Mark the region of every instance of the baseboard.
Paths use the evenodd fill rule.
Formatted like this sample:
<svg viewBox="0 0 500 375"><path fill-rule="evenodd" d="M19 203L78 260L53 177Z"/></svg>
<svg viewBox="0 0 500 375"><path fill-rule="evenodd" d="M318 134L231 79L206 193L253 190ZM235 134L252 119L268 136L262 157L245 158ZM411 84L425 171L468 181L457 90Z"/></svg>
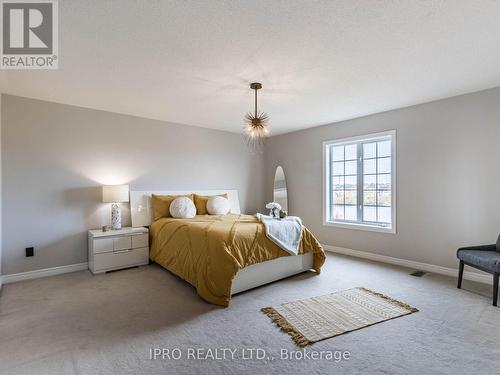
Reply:
<svg viewBox="0 0 500 375"><path fill-rule="evenodd" d="M85 270L89 269L88 268L88 263L87 262L83 263L49 268L31 271L1 276L0 285L1 283L5 284L26 280L39 278L57 275L67 273Z"/></svg>
<svg viewBox="0 0 500 375"><path fill-rule="evenodd" d="M372 253L340 247L328 245L322 245L325 250L331 252L370 260L385 263L401 266L417 270L421 270L429 272L454 277L458 277L458 269L449 268L435 265L408 260ZM478 282L490 284L492 283L492 275L482 272L471 272L465 271L463 277L468 280Z"/></svg>
<svg viewBox="0 0 500 375"><path fill-rule="evenodd" d="M457 277L458 271L457 269L450 268L419 262L372 253L340 247L322 244L323 248L327 251L389 264L397 265L408 268L430 272L453 277ZM3 284L44 277L79 271L88 269L88 262L84 263L62 266L0 276L0 291ZM492 283L491 275L481 272L470 272L466 271L463 278L472 281L490 284Z"/></svg>

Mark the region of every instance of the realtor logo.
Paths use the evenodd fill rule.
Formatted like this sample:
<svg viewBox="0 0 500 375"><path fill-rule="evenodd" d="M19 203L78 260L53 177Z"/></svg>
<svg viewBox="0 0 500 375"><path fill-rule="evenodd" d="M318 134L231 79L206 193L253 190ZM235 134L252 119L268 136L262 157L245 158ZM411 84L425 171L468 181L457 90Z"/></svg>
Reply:
<svg viewBox="0 0 500 375"><path fill-rule="evenodd" d="M58 69L58 33L57 0L33 0L29 1L11 0L1 0L1 16L2 24L1 33L1 69Z"/></svg>

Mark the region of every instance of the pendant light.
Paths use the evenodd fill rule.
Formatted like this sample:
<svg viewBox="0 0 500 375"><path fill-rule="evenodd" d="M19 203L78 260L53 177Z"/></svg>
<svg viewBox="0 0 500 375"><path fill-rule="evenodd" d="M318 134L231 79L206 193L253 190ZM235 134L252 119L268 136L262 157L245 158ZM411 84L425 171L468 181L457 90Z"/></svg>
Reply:
<svg viewBox="0 0 500 375"><path fill-rule="evenodd" d="M244 130L243 132L249 146L254 149L258 149L262 147L268 134L268 129L267 125L269 117L266 113L262 112L258 112L257 95L257 91L262 88L262 83L255 82L250 84L250 88L255 91L255 103L254 112L248 112L244 119Z"/></svg>

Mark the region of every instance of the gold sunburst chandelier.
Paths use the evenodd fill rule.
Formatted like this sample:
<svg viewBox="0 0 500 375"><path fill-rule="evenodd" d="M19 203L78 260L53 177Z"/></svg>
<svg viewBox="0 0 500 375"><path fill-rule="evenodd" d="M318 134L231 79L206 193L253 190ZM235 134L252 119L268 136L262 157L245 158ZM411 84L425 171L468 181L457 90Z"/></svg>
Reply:
<svg viewBox="0 0 500 375"><path fill-rule="evenodd" d="M250 84L250 88L255 91L255 102L254 113L250 112L247 113L244 119L244 130L243 132L247 140L248 145L253 148L256 149L260 148L263 145L268 134L268 123L269 117L266 113L262 112L258 112L257 95L257 91L262 88L262 83L255 82Z"/></svg>

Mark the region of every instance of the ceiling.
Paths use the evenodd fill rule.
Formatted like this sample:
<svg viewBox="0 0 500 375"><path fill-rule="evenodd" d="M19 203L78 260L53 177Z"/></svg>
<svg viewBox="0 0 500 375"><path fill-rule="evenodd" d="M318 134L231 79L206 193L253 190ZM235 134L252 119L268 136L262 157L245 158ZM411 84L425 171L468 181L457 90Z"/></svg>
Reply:
<svg viewBox="0 0 500 375"><path fill-rule="evenodd" d="M59 71L0 71L0 89L6 93L179 123L237 132L241 132L244 114L252 108L253 95L247 84L253 81L263 82L263 88L259 93L260 109L269 114L271 135L283 133L492 87L500 86L500 1L475 0L423 1L299 1L295 0L201 1L59 0Z"/></svg>

